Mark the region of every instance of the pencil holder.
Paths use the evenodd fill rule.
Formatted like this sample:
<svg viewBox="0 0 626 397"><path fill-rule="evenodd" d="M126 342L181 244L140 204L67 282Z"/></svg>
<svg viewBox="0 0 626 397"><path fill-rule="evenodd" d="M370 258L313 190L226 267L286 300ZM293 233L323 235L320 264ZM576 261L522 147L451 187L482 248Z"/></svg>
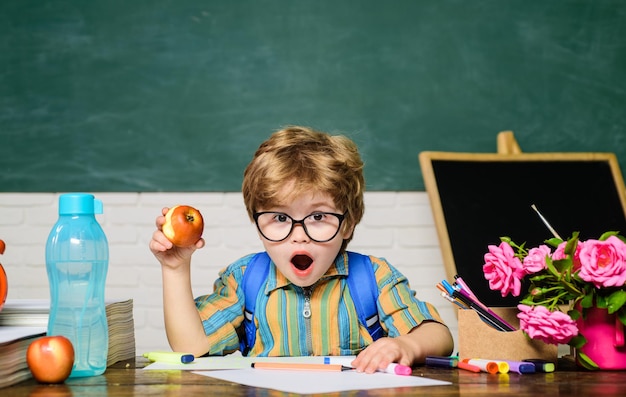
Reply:
<svg viewBox="0 0 626 397"><path fill-rule="evenodd" d="M497 330L483 322L474 310L465 310L459 309L458 316L458 348L459 358L473 358L496 359L517 361L534 358L557 362L558 346L547 344L541 341L531 339L520 330L507 332ZM518 309L514 307L508 308L489 308L516 328L519 328L519 321L517 317Z"/></svg>

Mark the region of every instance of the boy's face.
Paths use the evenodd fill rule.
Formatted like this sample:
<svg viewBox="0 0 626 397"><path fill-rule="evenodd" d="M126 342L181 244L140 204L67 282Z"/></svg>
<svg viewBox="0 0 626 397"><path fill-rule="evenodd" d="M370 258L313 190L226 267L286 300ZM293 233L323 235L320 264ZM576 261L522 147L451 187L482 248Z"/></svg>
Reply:
<svg viewBox="0 0 626 397"><path fill-rule="evenodd" d="M342 234L344 227L342 223L337 234L330 240L326 242L316 242L309 237L301 224L294 224L291 232L286 239L278 242L269 241L259 233L260 237L265 249L281 273L294 284L303 287L311 286L323 276L333 263L342 246L343 240L349 237L352 233L352 227ZM297 221L306 218L314 222L317 216L307 217L312 214L324 212L342 214L345 210L336 208L329 194L310 192L302 195L287 204L269 208L262 208L258 212L269 211L285 214ZM287 185L280 196L287 197L290 189ZM315 234L314 225L310 225L308 229L316 238ZM291 221L286 217L280 216L280 221Z"/></svg>

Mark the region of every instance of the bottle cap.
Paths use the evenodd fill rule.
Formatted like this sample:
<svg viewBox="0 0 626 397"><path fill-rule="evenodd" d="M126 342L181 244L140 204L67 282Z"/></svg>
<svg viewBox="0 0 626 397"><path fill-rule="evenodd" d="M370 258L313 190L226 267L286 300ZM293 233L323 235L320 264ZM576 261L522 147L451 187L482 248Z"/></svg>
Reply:
<svg viewBox="0 0 626 397"><path fill-rule="evenodd" d="M103 206L101 200L95 199L92 194L82 193L66 193L59 196L59 215L95 214L103 214Z"/></svg>

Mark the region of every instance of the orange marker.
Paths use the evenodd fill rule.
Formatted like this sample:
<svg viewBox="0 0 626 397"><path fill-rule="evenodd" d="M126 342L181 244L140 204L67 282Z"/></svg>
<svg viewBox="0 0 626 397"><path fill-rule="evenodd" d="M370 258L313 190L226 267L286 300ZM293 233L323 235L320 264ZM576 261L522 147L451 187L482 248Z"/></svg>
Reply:
<svg viewBox="0 0 626 397"><path fill-rule="evenodd" d="M487 360L471 359L464 359L462 361L475 366L479 367L483 372L487 372L491 374L495 374L499 372L498 364L496 362Z"/></svg>
<svg viewBox="0 0 626 397"><path fill-rule="evenodd" d="M487 364L491 363L495 363L497 366L498 372L502 374L506 374L509 372L510 368L509 364L506 362L501 360L481 359L471 359L470 362L471 363L477 366L479 362L483 362Z"/></svg>
<svg viewBox="0 0 626 397"><path fill-rule="evenodd" d="M343 371L352 370L353 368L344 366L339 364L326 364L304 363L295 363L273 362L255 362L251 364L251 367L257 369L280 370L289 370L312 371Z"/></svg>

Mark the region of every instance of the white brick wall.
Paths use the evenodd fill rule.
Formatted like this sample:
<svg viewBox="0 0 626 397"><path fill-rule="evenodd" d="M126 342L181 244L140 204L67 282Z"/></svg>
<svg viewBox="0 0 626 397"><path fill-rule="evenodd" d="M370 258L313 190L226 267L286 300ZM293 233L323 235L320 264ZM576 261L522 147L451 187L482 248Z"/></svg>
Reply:
<svg viewBox="0 0 626 397"><path fill-rule="evenodd" d="M198 295L209 292L220 269L247 253L259 251L262 247L254 228L248 220L240 193L94 193L104 204L104 214L97 216L108 238L110 247L110 260L106 291L107 299L134 299L134 316L136 331L137 353L169 348L164 331L161 296L161 275L159 265L147 247L154 228L154 220L164 205L188 204L196 207L204 214L206 247L196 252L192 264L194 294ZM453 306L441 298L435 286L445 275L428 197L425 192L367 192L365 196L366 210L363 221L357 228L349 249L386 258L408 277L419 298L431 302L436 306L451 329L456 340L457 324ZM0 193L0 236L7 244L6 252L0 258L9 279L9 298L49 298L48 282L45 268L44 248L47 237L57 218L58 195L53 193Z"/></svg>

